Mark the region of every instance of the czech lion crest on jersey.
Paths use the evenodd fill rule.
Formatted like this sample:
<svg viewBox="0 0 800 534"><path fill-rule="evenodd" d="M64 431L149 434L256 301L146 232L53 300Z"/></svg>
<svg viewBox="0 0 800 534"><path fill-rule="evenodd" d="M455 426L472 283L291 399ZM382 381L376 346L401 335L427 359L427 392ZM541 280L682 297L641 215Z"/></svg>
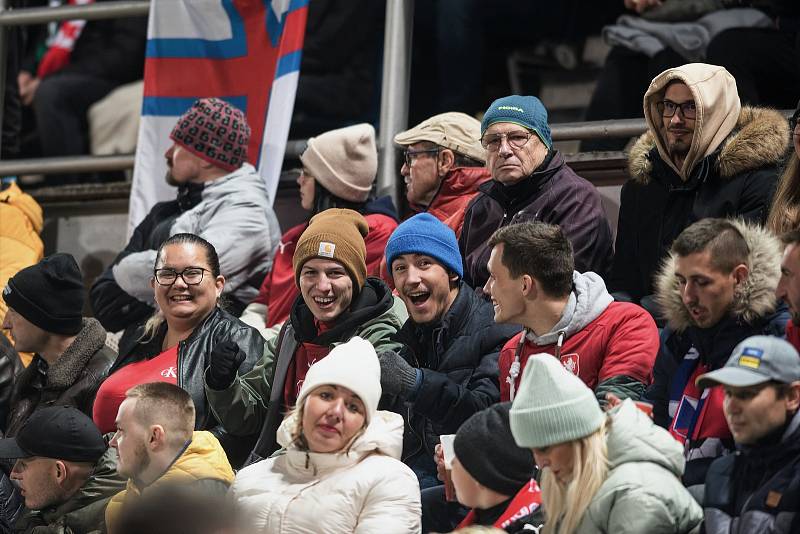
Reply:
<svg viewBox="0 0 800 534"><path fill-rule="evenodd" d="M572 373L577 376L579 375L579 355L576 353L568 353L560 356L561 363L566 369Z"/></svg>

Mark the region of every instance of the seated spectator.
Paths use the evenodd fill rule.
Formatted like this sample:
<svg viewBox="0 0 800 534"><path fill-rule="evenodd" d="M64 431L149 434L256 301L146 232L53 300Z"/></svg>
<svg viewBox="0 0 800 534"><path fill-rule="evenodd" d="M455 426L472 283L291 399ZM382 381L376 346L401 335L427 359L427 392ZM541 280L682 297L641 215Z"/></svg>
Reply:
<svg viewBox="0 0 800 534"><path fill-rule="evenodd" d="M0 437L4 431L10 407L10 401L16 377L22 370L22 363L20 357L9 340L5 335L0 335Z"/></svg>
<svg viewBox="0 0 800 534"><path fill-rule="evenodd" d="M14 181L4 179L0 181L0 286L4 287L9 278L25 267L29 267L42 259L43 253L43 245L40 236L43 226L42 210L38 203L29 195L21 191ZM0 298L0 324L3 320L7 309L4 301ZM21 357L26 367L32 359L33 355L29 353L22 353ZM5 418L0 417L0 428ZM0 385L0 392L5 389Z"/></svg>
<svg viewBox="0 0 800 534"><path fill-rule="evenodd" d="M31 58L24 62L18 76L19 91L22 103L33 107L43 157L50 157L89 154L87 112L90 106L104 97L116 87L142 78L143 74L147 28L147 16L134 17L84 21L64 21L60 30L37 64ZM48 184L73 183L80 178L75 175L64 175L48 179Z"/></svg>
<svg viewBox="0 0 800 534"><path fill-rule="evenodd" d="M193 423L196 430L213 430L223 442L233 461L238 461L234 442L224 437L213 414L209 411L203 386L203 374L211 361L221 354L240 354L241 358L232 371L248 372L262 355L264 342L258 332L219 307L219 300L227 280L220 272L220 263L214 246L194 234L176 234L165 241L159 248L150 279L151 289L160 311L128 341L120 344L119 356L110 370L110 375L99 388L93 412L94 421L103 433L114 431L118 410L129 389L139 384L157 381L175 384L190 393L197 416ZM243 456L248 451L238 451Z"/></svg>
<svg viewBox="0 0 800 534"><path fill-rule="evenodd" d="M404 460L416 473L423 489L437 485L442 491L433 457L440 434L454 434L462 423L475 413L499 401L497 377L497 355L501 346L517 331L517 327L496 325L492 319L492 307L462 281L463 269L454 232L431 214L423 213L414 216L401 224L391 236L386 248L386 256L397 291L408 309L409 319L393 339L403 344L397 352L378 349L381 368L381 383L384 395L382 405L405 416L408 429L404 442Z"/></svg>
<svg viewBox="0 0 800 534"><path fill-rule="evenodd" d="M536 464L542 472L542 499L546 523L542 533L604 532L623 534L696 532L703 518L702 509L679 481L685 464L680 445L665 431L657 426L628 399L605 415L595 400L593 392L580 380L549 354L537 354L530 359L523 375L521 389L510 410L511 431L518 446L532 449Z"/></svg>
<svg viewBox="0 0 800 534"><path fill-rule="evenodd" d="M24 497L26 511L16 521L13 532L31 534L45 532L76 533L99 532L105 530L104 510L109 499L124 486L124 480L117 475L114 450L107 448L102 436L89 417L75 408L66 406L48 406L34 413L20 429L15 438L0 439L0 458L17 459L10 474Z"/></svg>
<svg viewBox="0 0 800 534"><path fill-rule="evenodd" d="M16 377L10 400L8 419L5 424L5 435L15 437L25 422L35 411L48 406L69 405L75 407L88 416L92 415L93 405L99 384L107 375L117 353L106 344L107 333L96 319L83 318L84 288L80 270L72 255L58 253L47 257L38 263L20 271L9 280L3 292L3 298L8 307L3 326L9 330L18 350L36 353L31 364Z"/></svg>
<svg viewBox="0 0 800 534"><path fill-rule="evenodd" d="M225 494L234 478L234 474L220 443L210 432L195 431L195 408L190 395L184 390L172 384L161 382L138 384L128 391L116 418L116 432L109 445L117 451L119 474L128 478L126 488L113 497L106 508L105 516L109 534L116 534L116 520L124 509L147 493L172 484L183 484L208 494L220 496Z"/></svg>
<svg viewBox="0 0 800 534"><path fill-rule="evenodd" d="M735 349L724 367L697 377L698 387L724 390L724 414L736 444L737 454L727 455L714 461L709 468L705 486L705 532L737 534L764 532L787 534L800 531L797 494L800 488L800 355L790 344L779 338L767 336L753 336L742 341Z"/></svg>
<svg viewBox="0 0 800 534"><path fill-rule="evenodd" d="M377 410L381 394L380 369L374 347L369 342L356 336L334 348L327 356L310 366L297 398L297 404L280 425L277 439L282 448L276 455L242 469L237 475L230 492L240 508L249 532L309 532L328 534L364 532L418 533L420 529L420 506L417 480L411 470L400 461L403 437L403 421L398 414Z"/></svg>
<svg viewBox="0 0 800 534"><path fill-rule="evenodd" d="M488 278L487 263L491 252L487 242L493 232L500 227L513 223L536 220L560 226L572 245L575 255L576 270L580 272L593 271L603 276L610 266L612 253L612 234L602 206L600 195L593 185L573 172L566 164L561 154L553 148L546 110L537 97L512 95L494 101L485 113L481 126L482 144L487 151L487 166L493 178L479 187L479 193L467 207L459 243L465 267L464 281L476 288L483 287Z"/></svg>
<svg viewBox="0 0 800 534"><path fill-rule="evenodd" d="M295 405L309 366L327 355L334 346L358 335L373 344L377 350L397 349L400 344L390 338L401 326L407 315L404 306L381 280L367 277L365 236L369 227L364 217L352 210L332 208L314 216L299 239L293 256L294 278L301 295L293 304L289 320L283 325L279 334L266 342L262 357L252 371L236 373L236 368L244 355L235 351L221 352L212 357L205 378L206 392L213 411L229 433L239 436L262 433L254 451L257 456L266 457L277 449L276 433L286 410Z"/></svg>
<svg viewBox="0 0 800 534"><path fill-rule="evenodd" d="M608 285L618 299L640 301L650 310L654 285L654 276L677 236L694 221L710 217L738 217L761 225L765 222L778 174L778 169L787 147L786 121L780 113L770 109L742 107L736 92L736 80L721 67L696 63L668 70L656 77L645 94L644 113L649 130L638 139L629 156L629 172L631 176L622 189L615 257Z"/></svg>
<svg viewBox="0 0 800 534"><path fill-rule="evenodd" d="M452 465L452 480L458 502L471 508L470 512L457 528L462 528L472 525L495 526L508 533L525 532L541 527L543 520L541 508L541 491L535 479L537 471L530 449L516 446L510 427L509 418L510 403L499 403L475 414L459 428L453 444L455 455Z"/></svg>
<svg viewBox="0 0 800 534"><path fill-rule="evenodd" d="M758 334L783 336L788 315L784 308L777 308L775 291L780 275L780 243L767 230L741 222L718 219L704 219L689 226L676 239L657 280L657 300L668 323L661 335L661 344L653 371L654 379L645 396L652 403L655 423L667 429L685 446L686 468L682 481L695 492L699 501L708 467L715 458L733 452L733 438L725 422L723 411L724 393L717 388L704 395L694 383L698 376L722 367L737 344L745 338Z"/></svg>
<svg viewBox="0 0 800 534"><path fill-rule="evenodd" d="M796 109L789 121L790 133L794 148L787 157L783 173L779 181L767 221L767 227L777 235L800 228L800 127L797 123L800 119L800 100Z"/></svg>
<svg viewBox="0 0 800 534"><path fill-rule="evenodd" d="M609 392L621 398L639 399L649 382L659 345L658 331L653 320L645 310L633 304L613 301L600 277L592 272L581 274L575 270L571 244L559 227L538 222L526 222L503 227L493 234L488 243L491 253L488 268L490 277L483 291L491 297L496 323L523 324L524 330L505 344L499 358L501 401L513 400L520 387L520 376L531 354L546 352L555 356L571 372L580 378L604 403Z"/></svg>
<svg viewBox="0 0 800 534"><path fill-rule="evenodd" d="M490 179L491 175L485 167L486 151L480 144L481 123L471 116L458 112L448 112L433 116L410 129L395 135L394 143L404 149L404 164L400 171L405 180L407 200L411 209L417 212L427 212L444 222L459 236L463 225L466 207L478 191L478 186Z"/></svg>
<svg viewBox="0 0 800 534"><path fill-rule="evenodd" d="M224 101L212 98L198 100L177 122L170 136L174 144L165 153L168 169L166 182L179 188L176 200L156 204L135 230L129 242L113 263L97 280L91 289L91 301L95 316L111 332L126 330L121 345L154 313L156 305L150 281L159 246L170 236L180 233L195 234L210 242L215 248L220 259L220 270L226 277L226 297L228 309L236 316L257 295L259 282L270 268L272 257L279 241L280 229L270 203L264 181L247 161L247 145L251 134L243 112Z"/></svg>
<svg viewBox="0 0 800 534"><path fill-rule="evenodd" d="M367 272L369 276L380 277L380 266L386 242L397 225L397 214L390 197L371 198L371 189L376 177L378 162L374 128L366 123L330 131L309 140L307 148L300 157L304 169L298 180L302 206L309 214L309 218L329 208L348 208L362 213L369 226L369 231L365 238ZM307 221L288 230L282 237L274 257L271 269L263 281L258 295L247 307L241 317L243 321L261 330L278 328L289 316L293 304L299 294L295 279L292 261L298 240L308 225Z"/></svg>
<svg viewBox="0 0 800 534"><path fill-rule="evenodd" d="M786 339L800 352L800 227L783 235L781 239L785 247L781 264L781 275L776 292L776 296L783 301L790 311L791 319L786 325Z"/></svg>

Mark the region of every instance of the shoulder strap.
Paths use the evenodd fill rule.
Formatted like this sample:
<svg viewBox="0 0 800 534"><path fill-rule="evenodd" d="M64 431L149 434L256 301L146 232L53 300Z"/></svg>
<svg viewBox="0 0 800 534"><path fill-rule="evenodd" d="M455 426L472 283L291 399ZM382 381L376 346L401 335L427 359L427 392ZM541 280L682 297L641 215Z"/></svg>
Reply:
<svg viewBox="0 0 800 534"><path fill-rule="evenodd" d="M253 463L267 457L277 449L276 433L281 420L282 397L287 373L298 345L294 335L294 331L288 319L279 333L279 341L276 349L277 357L276 367L273 379L267 411L267 415L257 442L245 465Z"/></svg>

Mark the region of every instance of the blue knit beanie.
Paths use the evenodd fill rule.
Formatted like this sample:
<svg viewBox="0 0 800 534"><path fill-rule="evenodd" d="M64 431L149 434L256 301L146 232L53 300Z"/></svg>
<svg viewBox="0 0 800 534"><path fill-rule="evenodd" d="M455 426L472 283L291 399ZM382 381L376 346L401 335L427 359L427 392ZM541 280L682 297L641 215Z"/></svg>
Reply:
<svg viewBox="0 0 800 534"><path fill-rule="evenodd" d="M516 124L535 132L549 150L552 146L551 132L549 127L547 111L541 101L536 96L528 96L512 95L495 100L489 107L484 115L481 125L481 135L483 136L488 127L495 123L504 122Z"/></svg>
<svg viewBox="0 0 800 534"><path fill-rule="evenodd" d="M389 276L392 277L392 261L401 255L413 253L427 255L437 260L460 277L463 277L463 270L462 261L456 237L453 230L433 216L427 213L420 213L410 218L399 225L391 235L387 243L385 251Z"/></svg>

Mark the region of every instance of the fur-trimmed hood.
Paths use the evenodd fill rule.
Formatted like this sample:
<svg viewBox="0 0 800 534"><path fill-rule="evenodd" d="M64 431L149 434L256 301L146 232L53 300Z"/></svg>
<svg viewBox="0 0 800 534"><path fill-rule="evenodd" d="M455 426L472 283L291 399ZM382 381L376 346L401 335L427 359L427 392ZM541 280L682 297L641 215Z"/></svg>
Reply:
<svg viewBox="0 0 800 534"><path fill-rule="evenodd" d="M715 164L715 170L720 177L727 179L766 166L778 164L782 160L788 145L788 123L782 115L774 109L746 106L741 109L735 128L727 138L721 143ZM656 147L656 140L652 127L636 141L630 152L628 163L628 169L632 180L643 185L649 183L653 166L650 155ZM691 174L691 169L686 173Z"/></svg>
<svg viewBox="0 0 800 534"><path fill-rule="evenodd" d="M780 241L768 231L759 226L746 223L740 220L731 220L733 224L743 236L750 250L747 261L749 273L745 282L735 298L732 315L749 324L775 311L777 303L775 292L780 276L780 267L782 252ZM670 327L679 332L683 331L694 324L682 300L678 280L675 274L676 254L670 253L666 258L655 280L656 292L656 299Z"/></svg>

